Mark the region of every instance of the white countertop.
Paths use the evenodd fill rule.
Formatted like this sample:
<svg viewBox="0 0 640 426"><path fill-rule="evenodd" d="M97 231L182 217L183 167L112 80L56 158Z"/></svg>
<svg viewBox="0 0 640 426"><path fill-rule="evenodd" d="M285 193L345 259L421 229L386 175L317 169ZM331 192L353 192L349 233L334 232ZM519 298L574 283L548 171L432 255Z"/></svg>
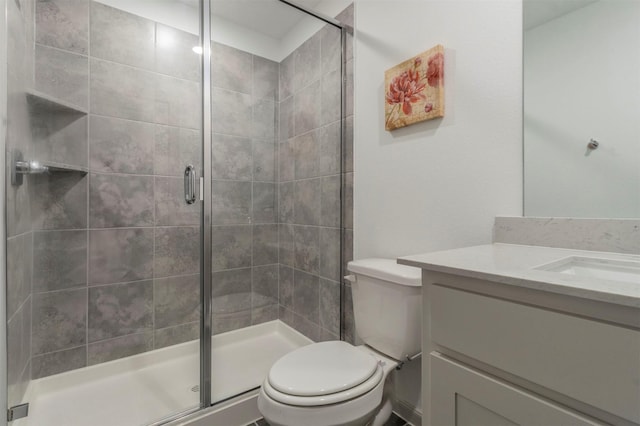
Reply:
<svg viewBox="0 0 640 426"><path fill-rule="evenodd" d="M640 281L636 284L626 282L575 276L557 272L533 269L533 268L569 257L574 256L623 261L640 261L640 255L618 254L614 253L496 243L492 244L400 257L397 263L419 267L423 269L480 279L511 285L623 305L640 308Z"/></svg>

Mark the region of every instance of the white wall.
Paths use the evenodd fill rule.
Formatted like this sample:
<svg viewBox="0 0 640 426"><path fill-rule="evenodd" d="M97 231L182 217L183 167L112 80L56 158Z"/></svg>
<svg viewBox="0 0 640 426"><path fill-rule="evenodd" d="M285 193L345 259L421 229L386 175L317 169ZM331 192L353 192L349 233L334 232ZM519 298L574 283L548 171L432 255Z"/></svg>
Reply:
<svg viewBox="0 0 640 426"><path fill-rule="evenodd" d="M608 217L631 218L640 216L640 122L637 117L640 107L640 1L606 1L602 0L527 31L525 35L525 213L529 216ZM592 137L600 142L599 148L587 155L586 145Z"/></svg>
<svg viewBox="0 0 640 426"><path fill-rule="evenodd" d="M356 258L375 256L392 257L491 242L493 217L499 215L522 215L522 184L521 3L517 0L485 1L474 0L372 1L364 0L356 3L355 114L354 249ZM437 44L445 45L445 72L446 110L444 119L420 123L392 132L384 131L384 70Z"/></svg>
<svg viewBox="0 0 640 426"><path fill-rule="evenodd" d="M491 242L493 220L496 215L522 215L522 112L521 75L522 6L519 0L482 1L478 0L364 0L356 2L354 189L354 258L399 256ZM384 71L438 43L445 46L445 70L446 110L444 119L416 124L390 133L384 130ZM419 406L420 396L415 392L419 371L400 378L399 398Z"/></svg>

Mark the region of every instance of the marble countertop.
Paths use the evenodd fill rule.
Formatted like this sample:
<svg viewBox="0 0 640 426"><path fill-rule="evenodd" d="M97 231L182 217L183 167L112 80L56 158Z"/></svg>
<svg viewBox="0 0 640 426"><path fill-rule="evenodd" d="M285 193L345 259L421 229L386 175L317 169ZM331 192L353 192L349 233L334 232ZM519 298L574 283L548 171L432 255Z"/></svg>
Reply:
<svg viewBox="0 0 640 426"><path fill-rule="evenodd" d="M640 281L636 284L627 282L571 275L552 271L540 270L534 268L572 256L620 261L633 261L640 262L640 255L623 254L534 246L495 243L491 244L402 257L398 259L398 263L418 267L429 270L539 290L640 308Z"/></svg>

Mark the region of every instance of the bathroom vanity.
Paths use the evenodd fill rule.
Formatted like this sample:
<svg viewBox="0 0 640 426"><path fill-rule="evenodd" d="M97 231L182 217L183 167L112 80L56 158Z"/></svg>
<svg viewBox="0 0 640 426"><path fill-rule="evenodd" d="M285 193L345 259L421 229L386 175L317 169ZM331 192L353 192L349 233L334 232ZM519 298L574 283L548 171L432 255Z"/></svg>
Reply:
<svg viewBox="0 0 640 426"><path fill-rule="evenodd" d="M506 244L492 244L400 258L397 262L422 268L424 320L423 335L423 390L424 425L547 425L640 424L640 255L621 254Z"/></svg>

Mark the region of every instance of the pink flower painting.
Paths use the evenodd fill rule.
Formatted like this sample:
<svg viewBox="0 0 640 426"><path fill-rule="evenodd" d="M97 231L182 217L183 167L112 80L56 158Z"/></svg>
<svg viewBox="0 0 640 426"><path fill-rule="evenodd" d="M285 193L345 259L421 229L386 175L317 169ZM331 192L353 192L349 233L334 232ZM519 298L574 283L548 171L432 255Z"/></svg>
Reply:
<svg viewBox="0 0 640 426"><path fill-rule="evenodd" d="M415 103L425 99L425 95L421 93L425 88L425 83L421 81L420 75L419 71L409 70L393 78L386 96L387 103L392 105L397 104L401 104L403 113L407 115L412 115L412 103Z"/></svg>
<svg viewBox="0 0 640 426"><path fill-rule="evenodd" d="M440 44L433 48L395 66L385 72L385 130L392 130L419 122L444 116L444 49Z"/></svg>
<svg viewBox="0 0 640 426"><path fill-rule="evenodd" d="M444 70L444 55L441 53L437 53L429 58L427 71L426 75L429 86L434 87L438 87L440 84Z"/></svg>

